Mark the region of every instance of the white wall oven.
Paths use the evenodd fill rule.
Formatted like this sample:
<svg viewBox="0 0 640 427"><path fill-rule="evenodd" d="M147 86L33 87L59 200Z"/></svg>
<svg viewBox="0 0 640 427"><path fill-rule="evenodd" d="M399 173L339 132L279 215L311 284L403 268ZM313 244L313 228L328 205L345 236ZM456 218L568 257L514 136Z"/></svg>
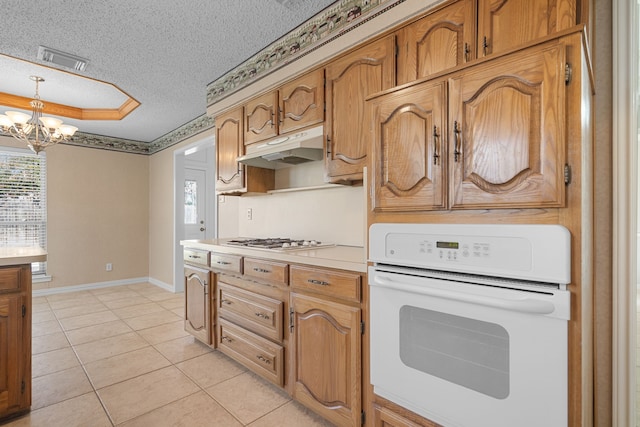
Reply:
<svg viewBox="0 0 640 427"><path fill-rule="evenodd" d="M370 290L371 380L376 394L444 426L489 427L566 426L568 422L568 369L567 328L570 315L570 292L565 288L570 282L570 234L566 228L554 225L373 224L370 229L370 255L369 280Z"/></svg>

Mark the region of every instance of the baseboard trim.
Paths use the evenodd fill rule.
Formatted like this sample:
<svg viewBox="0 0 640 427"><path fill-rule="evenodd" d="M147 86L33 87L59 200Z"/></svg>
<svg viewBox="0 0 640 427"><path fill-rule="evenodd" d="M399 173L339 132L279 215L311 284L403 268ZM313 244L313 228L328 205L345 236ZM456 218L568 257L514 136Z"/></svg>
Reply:
<svg viewBox="0 0 640 427"><path fill-rule="evenodd" d="M163 282L157 279L149 277L148 282L154 285L164 289L170 292L171 292L175 293L175 289L173 286Z"/></svg>
<svg viewBox="0 0 640 427"><path fill-rule="evenodd" d="M149 283L171 292L174 292L174 288L171 286L163 282L153 278L147 277L136 278L126 279L104 282L99 282L87 284L68 286L35 290L31 291L33 296L43 296L88 290L97 289L109 287L129 285L141 283Z"/></svg>

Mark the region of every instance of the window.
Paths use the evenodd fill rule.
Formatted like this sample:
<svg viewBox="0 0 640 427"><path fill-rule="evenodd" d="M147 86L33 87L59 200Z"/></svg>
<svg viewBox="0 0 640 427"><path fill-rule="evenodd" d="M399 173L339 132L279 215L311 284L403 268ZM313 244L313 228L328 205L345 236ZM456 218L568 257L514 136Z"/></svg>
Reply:
<svg viewBox="0 0 640 427"><path fill-rule="evenodd" d="M46 158L44 153L37 155L25 150L12 149L2 147L0 151L0 246L10 247L27 246L39 246L46 249L46 234L47 216L46 193ZM46 263L32 263L33 274L46 274Z"/></svg>
<svg viewBox="0 0 640 427"><path fill-rule="evenodd" d="M184 223L188 225L197 223L198 216L197 203L197 181L189 179L186 179L185 182L184 192L185 196L184 206L185 210L184 217Z"/></svg>

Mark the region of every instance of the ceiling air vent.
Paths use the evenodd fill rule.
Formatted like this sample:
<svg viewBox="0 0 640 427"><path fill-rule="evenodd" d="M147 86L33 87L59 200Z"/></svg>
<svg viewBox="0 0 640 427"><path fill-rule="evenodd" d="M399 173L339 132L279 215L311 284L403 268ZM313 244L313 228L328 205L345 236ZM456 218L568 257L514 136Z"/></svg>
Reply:
<svg viewBox="0 0 640 427"><path fill-rule="evenodd" d="M51 63L60 66L80 71L84 71L87 65L88 60L74 55L43 46L39 46L37 58L43 61Z"/></svg>

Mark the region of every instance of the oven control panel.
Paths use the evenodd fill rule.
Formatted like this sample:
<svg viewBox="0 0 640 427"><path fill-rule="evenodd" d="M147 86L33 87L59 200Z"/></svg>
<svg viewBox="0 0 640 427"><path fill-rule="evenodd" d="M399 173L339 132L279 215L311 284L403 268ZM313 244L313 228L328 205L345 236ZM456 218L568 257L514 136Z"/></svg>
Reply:
<svg viewBox="0 0 640 427"><path fill-rule="evenodd" d="M570 283L570 234L566 228L558 225L472 224L392 224L380 223L371 225L369 239L369 261L401 266L482 274L561 283Z"/></svg>
<svg viewBox="0 0 640 427"><path fill-rule="evenodd" d="M531 266L531 246L528 240L508 237L477 236L469 237L442 235L431 235L407 233L391 233L387 235L385 252L388 259L412 260L422 266L428 267L443 264L456 264L489 266L507 263L513 268L521 270L528 270Z"/></svg>

